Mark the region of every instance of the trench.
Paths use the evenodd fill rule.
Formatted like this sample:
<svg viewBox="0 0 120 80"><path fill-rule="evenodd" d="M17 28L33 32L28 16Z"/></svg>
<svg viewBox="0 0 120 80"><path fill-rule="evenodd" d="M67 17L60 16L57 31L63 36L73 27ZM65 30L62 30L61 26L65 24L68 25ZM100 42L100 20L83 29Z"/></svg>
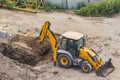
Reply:
<svg viewBox="0 0 120 80"><path fill-rule="evenodd" d="M0 42L0 52L5 56L9 57L11 59L18 61L20 63L27 64L33 66L40 62L41 61L50 59L52 57L51 54L52 56L51 51L51 46L48 39L47 38L40 44L36 43L36 41L37 39L33 37L26 37L22 35L16 35L8 39L8 42Z"/></svg>

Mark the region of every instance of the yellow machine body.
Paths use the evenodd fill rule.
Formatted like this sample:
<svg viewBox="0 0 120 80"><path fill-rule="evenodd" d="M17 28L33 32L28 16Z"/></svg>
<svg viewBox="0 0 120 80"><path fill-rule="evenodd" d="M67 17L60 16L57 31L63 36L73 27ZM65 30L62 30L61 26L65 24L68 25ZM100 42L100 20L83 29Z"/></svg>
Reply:
<svg viewBox="0 0 120 80"><path fill-rule="evenodd" d="M85 47L80 49L80 57L82 57L84 60L88 61L90 64L92 64L92 66L94 67L95 70L98 70L99 67L101 67L104 64L104 61L102 59L98 58L98 56L96 56L96 54L91 50ZM96 57L96 61L93 61L91 57ZM92 56L90 57L90 56Z"/></svg>
<svg viewBox="0 0 120 80"><path fill-rule="evenodd" d="M104 61L96 52L91 49L88 48L84 46L80 47L79 50L75 49L77 50L73 50L77 52L76 53L78 52L78 56L74 57L73 58L74 53L72 56L70 52L69 54L70 48L68 49L60 50L59 51L60 47L58 49L57 44L57 40L54 35L54 34L50 29L50 24L51 26L50 22L47 21L43 26L41 32L39 36L39 40L38 38L37 43L39 43L43 41L44 41L46 35L47 36L49 37L52 48L53 54L54 52L53 57L54 62L56 65L57 60L60 64L61 65L63 66L61 67L69 67L74 64L73 63L73 62L77 62L77 65L80 66L81 66L81 67L84 71L85 72L91 72L89 71L93 69L95 70L97 75L99 76L103 76L104 77L111 73L111 72L115 70L115 69L111 62L111 59L107 60L109 61ZM67 37L64 39L69 41L66 42L69 43L73 41L74 40L77 41L78 41L79 37L80 39L84 37L84 35L82 34L76 33L76 36L71 34L75 34L75 33L75 32L67 32L69 33L65 33L61 36ZM61 54L58 52L62 51ZM68 44L64 44L65 46ZM61 45L64 43L59 44ZM73 38L73 40L71 39ZM71 48L73 48L72 46Z"/></svg>

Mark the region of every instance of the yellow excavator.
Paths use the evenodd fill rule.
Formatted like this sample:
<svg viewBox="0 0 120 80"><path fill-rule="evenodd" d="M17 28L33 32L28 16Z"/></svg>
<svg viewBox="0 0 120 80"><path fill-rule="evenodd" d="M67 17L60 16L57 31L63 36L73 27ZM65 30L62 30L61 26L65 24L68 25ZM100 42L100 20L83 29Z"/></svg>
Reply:
<svg viewBox="0 0 120 80"><path fill-rule="evenodd" d="M66 32L60 36L60 43L58 48L57 44L57 40L54 35L54 34L50 28L51 25L49 21L46 21L43 26L39 37L37 41L37 43L39 43L43 42L46 36L48 36L49 37L52 48L52 50L54 54L53 55L54 65L56 65L56 63L60 66L66 68L68 68L72 66L73 65L79 66L83 72L88 73L92 71L93 70L95 70L97 75L100 76L105 77L113 71L115 70L115 68L112 64L111 62L111 58L110 58L106 61L99 56L95 51L86 47L85 46L85 37L87 37L83 34L76 32L70 31Z"/></svg>

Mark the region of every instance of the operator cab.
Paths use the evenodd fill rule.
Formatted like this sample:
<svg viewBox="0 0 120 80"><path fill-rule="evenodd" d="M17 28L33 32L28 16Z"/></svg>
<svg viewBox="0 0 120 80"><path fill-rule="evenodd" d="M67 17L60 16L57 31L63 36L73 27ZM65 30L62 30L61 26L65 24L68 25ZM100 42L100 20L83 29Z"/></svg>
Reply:
<svg viewBox="0 0 120 80"><path fill-rule="evenodd" d="M85 35L77 32L67 31L69 32L65 32L64 35L63 33L60 39L60 45L59 49L61 49L67 51L71 53L73 57L77 57L75 58L79 57L79 49L84 46L84 39Z"/></svg>

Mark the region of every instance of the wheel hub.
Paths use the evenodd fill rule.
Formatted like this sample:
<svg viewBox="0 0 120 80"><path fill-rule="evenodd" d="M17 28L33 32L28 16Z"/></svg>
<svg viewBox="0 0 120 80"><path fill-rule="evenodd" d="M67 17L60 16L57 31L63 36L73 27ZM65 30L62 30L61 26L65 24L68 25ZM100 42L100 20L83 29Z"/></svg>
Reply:
<svg viewBox="0 0 120 80"><path fill-rule="evenodd" d="M61 64L66 65L68 64L68 59L66 57L62 57L60 60Z"/></svg>

